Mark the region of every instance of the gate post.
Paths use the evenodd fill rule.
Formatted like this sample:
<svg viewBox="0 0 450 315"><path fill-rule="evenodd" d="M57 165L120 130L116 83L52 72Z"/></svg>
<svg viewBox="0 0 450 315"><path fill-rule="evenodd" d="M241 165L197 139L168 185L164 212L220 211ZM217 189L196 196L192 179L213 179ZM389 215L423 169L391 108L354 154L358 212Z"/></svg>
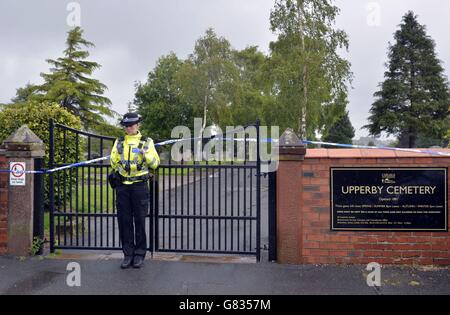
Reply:
<svg viewBox="0 0 450 315"><path fill-rule="evenodd" d="M44 232L44 174L34 174L34 215L33 238L37 237L38 239L43 241L45 237ZM34 166L35 170L40 170L44 168L44 163L43 158L36 158L34 161ZM42 241L39 250L35 253L42 256L44 246Z"/></svg>
<svg viewBox="0 0 450 315"><path fill-rule="evenodd" d="M277 173L277 184L276 188L277 210L276 216L277 224L277 260L282 263L295 263L299 261L299 256L298 247L302 244L301 235L298 231L302 229L302 220L298 215L298 206L300 202L302 187L297 186L302 175L298 170L298 165L304 160L306 153L306 146L302 144L300 140L297 136L291 129L287 129L280 138L279 143L279 165Z"/></svg>
<svg viewBox="0 0 450 315"><path fill-rule="evenodd" d="M26 173L25 178L24 185L18 186L9 183L8 198L8 254L16 256L28 256L33 243L33 235L34 189L34 176ZM44 143L25 125L24 125L3 141L3 145L5 149L5 153L8 163L15 162L25 163L25 168L27 171L34 170L35 166L34 160L44 156Z"/></svg>
<svg viewBox="0 0 450 315"><path fill-rule="evenodd" d="M49 222L50 228L50 253L54 253L54 210L55 212L54 205L55 201L54 194L54 174L50 172L49 177L49 212L50 224ZM54 120L50 118L49 123L49 155L48 168L51 169L54 167ZM76 149L78 150L78 144ZM77 152L77 158L78 156L78 151Z"/></svg>
<svg viewBox="0 0 450 315"><path fill-rule="evenodd" d="M277 220L276 211L276 207L277 203L276 198L276 189L277 185L276 183L277 171L273 172L269 172L268 175L268 218L269 240L269 255L268 260L272 262L277 261L277 254L276 233L277 229L276 224L276 218Z"/></svg>
<svg viewBox="0 0 450 315"><path fill-rule="evenodd" d="M261 239L261 170L260 147L260 120L258 119L256 123L257 133L257 160L256 164L257 170L256 168L257 182L256 198L257 214L257 227L256 225L257 232L256 245L257 247L256 258L259 263L261 255L261 247L260 243Z"/></svg>
<svg viewBox="0 0 450 315"><path fill-rule="evenodd" d="M9 174L0 172L0 256L7 253L8 226L8 190ZM9 167L5 155L5 150L2 148L0 148L0 169L8 169Z"/></svg>

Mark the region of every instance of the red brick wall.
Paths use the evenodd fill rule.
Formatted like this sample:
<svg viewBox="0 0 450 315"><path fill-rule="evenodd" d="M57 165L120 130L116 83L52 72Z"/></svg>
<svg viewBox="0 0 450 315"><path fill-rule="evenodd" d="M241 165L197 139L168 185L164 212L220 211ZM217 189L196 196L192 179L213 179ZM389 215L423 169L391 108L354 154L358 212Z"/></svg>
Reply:
<svg viewBox="0 0 450 315"><path fill-rule="evenodd" d="M434 265L450 265L450 233L420 232L347 232L330 230L330 167L446 167L450 166L450 157L439 157L428 155L380 150L336 149L309 149L304 161L280 161L277 178L277 236L278 258L279 263L308 264L366 264L374 261L381 264Z"/></svg>
<svg viewBox="0 0 450 315"><path fill-rule="evenodd" d="M0 254L5 254L7 250L7 216L8 208L7 210L8 204L8 189L7 191L9 177L7 173L0 173ZM0 169L9 169L6 159L4 155L2 155L3 151L0 151Z"/></svg>

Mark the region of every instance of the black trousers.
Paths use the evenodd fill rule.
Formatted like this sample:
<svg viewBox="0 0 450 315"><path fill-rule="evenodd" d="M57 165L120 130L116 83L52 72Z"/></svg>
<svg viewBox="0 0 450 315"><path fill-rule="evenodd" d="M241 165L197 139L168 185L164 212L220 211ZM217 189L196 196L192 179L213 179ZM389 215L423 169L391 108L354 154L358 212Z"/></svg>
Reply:
<svg viewBox="0 0 450 315"><path fill-rule="evenodd" d="M149 191L147 182L139 182L131 185L120 185L117 189L117 201L116 201L119 232L119 236L121 240L123 252L125 256L136 256L136 255L145 257L147 249L147 240L145 226L145 218L148 213L149 203Z"/></svg>

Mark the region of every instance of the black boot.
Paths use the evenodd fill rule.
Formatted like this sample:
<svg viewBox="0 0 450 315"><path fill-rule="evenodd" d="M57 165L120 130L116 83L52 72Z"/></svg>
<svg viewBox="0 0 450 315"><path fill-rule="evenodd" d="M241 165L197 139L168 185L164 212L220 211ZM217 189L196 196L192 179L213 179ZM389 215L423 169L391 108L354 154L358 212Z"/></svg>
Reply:
<svg viewBox="0 0 450 315"><path fill-rule="evenodd" d="M136 256L134 257L133 268L141 268L141 265L142 267L144 261L144 257L142 256Z"/></svg>
<svg viewBox="0 0 450 315"><path fill-rule="evenodd" d="M129 268L133 263L133 257L131 256L125 256L125 257L121 265L121 268L124 269Z"/></svg>

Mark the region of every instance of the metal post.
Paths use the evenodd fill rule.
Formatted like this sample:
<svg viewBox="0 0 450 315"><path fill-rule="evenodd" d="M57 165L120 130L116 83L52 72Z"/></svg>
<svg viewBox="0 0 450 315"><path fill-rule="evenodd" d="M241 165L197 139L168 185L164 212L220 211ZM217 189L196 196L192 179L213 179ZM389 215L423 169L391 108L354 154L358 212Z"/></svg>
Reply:
<svg viewBox="0 0 450 315"><path fill-rule="evenodd" d="M50 252L54 254L54 196L54 177L53 173L49 173L49 186L50 218ZM54 167L54 123L53 119L50 119L49 124L49 157L48 168L51 169Z"/></svg>
<svg viewBox="0 0 450 315"><path fill-rule="evenodd" d="M152 259L153 257L153 248L154 236L153 238L154 229L153 231L154 223L153 218L155 198L155 188L154 183L155 185L155 179L154 177L150 177L149 182L149 186L150 198L149 202L150 206L149 221L149 234L150 232L149 239L149 248L151 255Z"/></svg>
<svg viewBox="0 0 450 315"><path fill-rule="evenodd" d="M257 181L256 193L257 211L257 223L256 230L257 228L256 243L256 247L257 251L256 256L258 262L260 261L261 251L261 244L260 246L261 238L261 172L260 149L260 123L259 118L256 123L257 133L257 161L256 165L257 167L256 171Z"/></svg>
<svg viewBox="0 0 450 315"><path fill-rule="evenodd" d="M268 184L269 188L268 197L268 213L269 219L268 217L269 239L269 258L268 256L269 261L277 261L276 233L276 182L277 172L269 172Z"/></svg>
<svg viewBox="0 0 450 315"><path fill-rule="evenodd" d="M152 215L152 219L154 226L154 233L151 234L153 245L151 246L154 246L153 251L158 251L159 247L159 223L158 219L159 211L159 179L160 181L159 174L159 169L158 167L155 171L154 180L154 194L153 198L155 203L154 204L154 212ZM164 178L161 179L164 180Z"/></svg>
<svg viewBox="0 0 450 315"><path fill-rule="evenodd" d="M34 213L33 215L34 219L33 234L33 238L36 237L43 241L45 236L44 235L44 186L43 182L44 178L43 179L44 174L34 174ZM34 170L42 170L43 166L43 158L36 158L34 162ZM37 253L38 255L42 255L43 251L43 243L42 243Z"/></svg>

